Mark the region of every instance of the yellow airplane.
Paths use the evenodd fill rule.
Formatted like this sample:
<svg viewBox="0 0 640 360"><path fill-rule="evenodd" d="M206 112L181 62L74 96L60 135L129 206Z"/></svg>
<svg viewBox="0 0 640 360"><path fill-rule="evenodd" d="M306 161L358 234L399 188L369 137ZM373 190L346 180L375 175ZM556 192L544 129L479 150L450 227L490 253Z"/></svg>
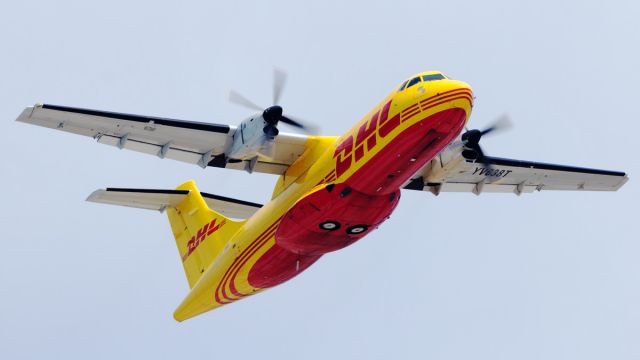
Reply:
<svg viewBox="0 0 640 360"><path fill-rule="evenodd" d="M207 167L245 170L279 175L271 200L263 205L200 192L193 181L187 181L173 190L159 190L108 188L90 194L88 201L166 211L191 290L175 311L174 318L181 321L285 282L301 273L325 254L350 245L375 229L388 218L398 203L402 189L432 192L435 196L442 192L469 192L477 195L490 192L510 192L518 195L536 190L587 190L616 191L628 180L626 173L490 157L484 154L479 144L482 136L500 129L503 122L484 130L464 130L472 110L474 98L470 85L432 70L412 76L399 86L342 136L310 136L279 132L277 125L282 122L305 129L302 123L284 115L281 106L274 105L264 110L233 91L230 100L260 111L236 126L230 126L41 104L26 108L16 120L91 137L101 143ZM274 101L277 105L285 77L282 72L275 72Z"/></svg>

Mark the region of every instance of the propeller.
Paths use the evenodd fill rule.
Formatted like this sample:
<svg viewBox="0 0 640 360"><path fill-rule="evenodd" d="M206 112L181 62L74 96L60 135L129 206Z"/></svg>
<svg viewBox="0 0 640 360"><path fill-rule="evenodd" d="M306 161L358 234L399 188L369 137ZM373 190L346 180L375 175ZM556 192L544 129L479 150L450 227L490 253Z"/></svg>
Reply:
<svg viewBox="0 0 640 360"><path fill-rule="evenodd" d="M300 129L308 133L314 132L316 128L290 116L283 115L283 108L278 104L286 83L287 75L283 70L274 67L273 92L273 105L266 109L256 104L239 93L233 90L229 91L229 101L233 103L255 111L262 111L264 120L269 124L263 129L268 136L275 137L278 133L277 127L278 121Z"/></svg>
<svg viewBox="0 0 640 360"><path fill-rule="evenodd" d="M237 92L233 90L230 90L229 95L229 101L238 105L254 110L258 111L262 111L264 109L253 102Z"/></svg>
<svg viewBox="0 0 640 360"><path fill-rule="evenodd" d="M286 72L278 68L274 68L273 91L273 104L278 104L285 85L286 84L287 76Z"/></svg>
<svg viewBox="0 0 640 360"><path fill-rule="evenodd" d="M502 115L488 127L482 130L476 129L468 130L462 134L461 139L457 145L458 146L463 146L462 156L465 158L474 160L483 164L486 169L488 174L489 182L493 182L496 178L490 174L494 171L491 171L492 167L487 158L479 143L483 136L490 134L495 134L499 132L507 130L512 127L512 123L507 115Z"/></svg>

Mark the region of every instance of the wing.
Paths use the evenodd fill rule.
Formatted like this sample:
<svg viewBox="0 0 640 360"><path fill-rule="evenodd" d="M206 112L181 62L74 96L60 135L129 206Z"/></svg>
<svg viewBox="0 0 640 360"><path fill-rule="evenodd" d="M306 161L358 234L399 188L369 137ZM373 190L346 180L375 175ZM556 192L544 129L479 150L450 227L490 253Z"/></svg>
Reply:
<svg viewBox="0 0 640 360"><path fill-rule="evenodd" d="M153 210L162 211L168 207L176 207L190 192L186 190L133 189L125 188L108 188L105 190L95 190L87 199L87 201L101 203ZM226 216L237 219L246 219L253 215L263 205L250 202L207 193L201 193L209 208L213 209Z"/></svg>
<svg viewBox="0 0 640 360"><path fill-rule="evenodd" d="M606 191L617 191L628 179L627 175L623 172L612 171L517 160L489 157L485 158L485 163L478 163L471 159L467 159L462 156L460 149L456 150L448 148L436 157L413 177L409 183L405 185L405 189L429 191L437 195L441 192L470 192L478 195L484 192L498 192L519 194L545 190Z"/></svg>
<svg viewBox="0 0 640 360"><path fill-rule="evenodd" d="M204 168L208 166L244 170L245 164L241 161L229 161L224 154L232 143L236 127L232 126L128 114L101 111L44 104L26 108L17 119L18 121L91 137L100 143L153 155L198 165ZM260 158L253 171L274 174L281 174L304 152L307 137L303 135L281 133L276 137L275 152L272 159Z"/></svg>

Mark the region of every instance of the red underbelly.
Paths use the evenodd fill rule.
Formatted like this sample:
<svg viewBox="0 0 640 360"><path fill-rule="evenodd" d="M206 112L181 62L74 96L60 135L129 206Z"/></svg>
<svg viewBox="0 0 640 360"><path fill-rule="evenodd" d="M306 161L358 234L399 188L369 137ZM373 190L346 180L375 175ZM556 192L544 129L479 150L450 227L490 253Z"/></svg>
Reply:
<svg viewBox="0 0 640 360"><path fill-rule="evenodd" d="M348 179L347 183L353 188L365 193L375 194L392 192L398 189L429 161L433 158L458 135L464 125L466 114L463 109L454 108L437 113L417 122L407 129L388 144Z"/></svg>
<svg viewBox="0 0 640 360"><path fill-rule="evenodd" d="M399 189L392 193L381 195L375 195L365 194L353 189L347 184L335 184L337 185L322 186L298 201L283 217L276 233L276 244L281 247L293 253L304 255L320 255L346 247L363 237L387 219L398 203L400 193Z"/></svg>
<svg viewBox="0 0 640 360"><path fill-rule="evenodd" d="M301 199L283 216L276 233L276 244L259 259L249 272L249 283L256 288L272 287L288 280L300 273L326 253L346 247L363 237L386 220L396 207L400 196L400 186L436 155L458 135L467 116L463 109L451 109L437 113L414 124L381 150L369 161L344 182L327 187L321 186Z"/></svg>

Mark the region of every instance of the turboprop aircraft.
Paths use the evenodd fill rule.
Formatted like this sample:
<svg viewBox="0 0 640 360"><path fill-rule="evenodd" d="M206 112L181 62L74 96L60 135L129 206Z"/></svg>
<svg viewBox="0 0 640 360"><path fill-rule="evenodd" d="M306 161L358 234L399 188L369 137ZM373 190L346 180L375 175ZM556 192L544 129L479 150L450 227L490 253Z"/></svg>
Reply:
<svg viewBox="0 0 640 360"><path fill-rule="evenodd" d="M279 104L263 109L233 91L230 100L259 111L236 126L187 121L42 104L26 108L16 120L23 122L91 137L100 143L206 167L242 170L279 175L271 199L265 205L202 192L190 180L173 190L116 188L97 190L88 197L87 201L166 211L190 288L188 295L174 312L174 319L181 321L280 284L298 275L327 253L349 246L374 230L388 218L398 204L402 190L430 192L435 195L445 192L469 192L477 195L495 192L519 194L545 190L616 191L628 180L626 173L490 157L478 145L483 136L504 128L504 121L483 130L464 130L473 108L474 98L470 85L435 71L410 76L342 136L316 136L279 132L278 123L309 130L308 126L284 114ZM284 73L276 71L273 103L277 104L285 80Z"/></svg>

